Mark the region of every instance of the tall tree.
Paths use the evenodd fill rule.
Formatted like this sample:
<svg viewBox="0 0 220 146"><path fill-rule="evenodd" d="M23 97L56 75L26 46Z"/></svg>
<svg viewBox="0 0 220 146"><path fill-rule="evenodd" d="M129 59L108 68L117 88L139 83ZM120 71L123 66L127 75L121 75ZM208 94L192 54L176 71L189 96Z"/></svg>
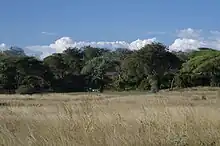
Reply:
<svg viewBox="0 0 220 146"><path fill-rule="evenodd" d="M8 57L2 56L0 58L0 78L1 90L3 90L3 92L13 93L17 87L17 80L18 76L16 67L15 62L16 62L15 58Z"/></svg>
<svg viewBox="0 0 220 146"><path fill-rule="evenodd" d="M164 45L160 43L153 43L147 45L139 50L135 52L129 57L125 60L127 63L127 73L132 75L135 77L143 78L147 77L151 86L151 90L155 92L159 91L161 77L163 77L165 73L170 72L177 72L181 65L181 62L179 58L174 54L168 51L167 47Z"/></svg>
<svg viewBox="0 0 220 146"><path fill-rule="evenodd" d="M210 79L210 83L209 84L213 86L219 86L220 84L220 79L219 81L220 73L220 51L208 48L199 48L198 51L194 51L191 55L189 60L185 63L183 65L180 71L180 74L183 76L178 75L181 77L179 79L185 75L185 77L191 78L191 82L187 82L187 85L184 85L184 87L189 86L203 85L207 85L207 80ZM197 85L196 83L199 81L199 82Z"/></svg>
<svg viewBox="0 0 220 146"><path fill-rule="evenodd" d="M67 48L63 53L63 61L66 66L66 67L65 71L66 69L67 74L70 74L79 75L82 68L84 64L83 63L83 52L77 48Z"/></svg>
<svg viewBox="0 0 220 146"><path fill-rule="evenodd" d="M104 88L105 84L106 86L106 81L108 78L108 76L106 76L106 73L111 70L117 64L116 61L109 58L108 57L100 56L101 57L96 57L91 60L89 60L83 68L81 72L83 74L87 75L91 79L90 82L93 83L95 82L99 87L100 92L103 92Z"/></svg>
<svg viewBox="0 0 220 146"><path fill-rule="evenodd" d="M93 59L93 58L102 56L104 54L110 51L107 50L102 48L97 48L89 46L86 46L82 48L84 55L84 61L86 62Z"/></svg>
<svg viewBox="0 0 220 146"><path fill-rule="evenodd" d="M58 53L51 55L45 58L44 59L43 61L46 66L48 66L53 73L56 79L60 79L64 78L66 71L67 66L64 61L64 58L62 53Z"/></svg>
<svg viewBox="0 0 220 146"><path fill-rule="evenodd" d="M28 76L35 76L39 78L42 78L45 82L49 86L52 79L52 74L49 68L43 64L43 62L33 57L21 57L16 61L16 65L18 76L18 85L22 85L24 79Z"/></svg>

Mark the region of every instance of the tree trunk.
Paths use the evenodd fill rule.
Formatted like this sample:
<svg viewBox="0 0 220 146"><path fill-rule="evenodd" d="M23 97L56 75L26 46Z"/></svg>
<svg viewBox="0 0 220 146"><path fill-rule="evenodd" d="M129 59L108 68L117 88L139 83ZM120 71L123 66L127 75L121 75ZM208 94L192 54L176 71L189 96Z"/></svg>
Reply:
<svg viewBox="0 0 220 146"><path fill-rule="evenodd" d="M105 86L104 79L105 78L103 78L99 80L99 92L102 93L103 93L104 89L104 84Z"/></svg>
<svg viewBox="0 0 220 146"><path fill-rule="evenodd" d="M175 81L175 77L174 76L171 82L170 88L171 92L173 90L173 86Z"/></svg>
<svg viewBox="0 0 220 146"><path fill-rule="evenodd" d="M101 94L102 92L103 94L104 88L104 87L105 86L101 85L99 90Z"/></svg>
<svg viewBox="0 0 220 146"><path fill-rule="evenodd" d="M217 78L215 74L211 74L211 77L210 86L213 87L217 86L218 83Z"/></svg>
<svg viewBox="0 0 220 146"><path fill-rule="evenodd" d="M151 92L155 93L159 91L159 77L156 75L149 75L148 77L150 85L151 85Z"/></svg>

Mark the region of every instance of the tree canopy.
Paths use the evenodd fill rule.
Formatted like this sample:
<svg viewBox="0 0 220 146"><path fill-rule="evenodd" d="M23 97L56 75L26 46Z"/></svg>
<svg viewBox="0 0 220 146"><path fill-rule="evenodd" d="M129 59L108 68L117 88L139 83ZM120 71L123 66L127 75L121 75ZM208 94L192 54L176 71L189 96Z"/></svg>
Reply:
<svg viewBox="0 0 220 146"><path fill-rule="evenodd" d="M220 86L220 51L210 48L199 48L195 51L185 52L172 52L163 44L156 42L147 45L138 50L130 50L126 48L119 48L114 50L110 50L103 48L98 48L87 46L80 48L68 48L61 53L55 53L41 60L26 55L19 48L8 51L3 51L0 55L0 88L1 93L15 93L26 94L44 92L81 92L92 91L89 89L98 89L101 93L105 90L115 90L119 91L130 90L147 90L155 92L159 91L161 89L169 89L174 87L178 88L182 87L205 86Z"/></svg>

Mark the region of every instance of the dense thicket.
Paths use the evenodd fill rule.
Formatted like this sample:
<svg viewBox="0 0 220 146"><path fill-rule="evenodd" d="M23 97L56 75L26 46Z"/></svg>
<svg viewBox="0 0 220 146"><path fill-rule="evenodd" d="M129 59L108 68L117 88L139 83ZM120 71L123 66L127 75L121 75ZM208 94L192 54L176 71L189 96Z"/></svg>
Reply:
<svg viewBox="0 0 220 146"><path fill-rule="evenodd" d="M12 93L29 94L47 92L79 92L90 91L95 89L101 92L105 90L115 90L119 91L130 90L150 90L155 93L161 89L166 89L181 88L197 86L220 86L220 51L207 48L200 48L196 51L188 52L170 52L165 45L158 43L152 43L136 51L132 51L128 49L122 48L111 51L103 48L101 49L88 46L79 49L77 48L68 48L62 53L53 54L41 60L33 57L25 56L23 52L19 50L19 52L13 51L6 51L0 54L0 85L1 93Z"/></svg>

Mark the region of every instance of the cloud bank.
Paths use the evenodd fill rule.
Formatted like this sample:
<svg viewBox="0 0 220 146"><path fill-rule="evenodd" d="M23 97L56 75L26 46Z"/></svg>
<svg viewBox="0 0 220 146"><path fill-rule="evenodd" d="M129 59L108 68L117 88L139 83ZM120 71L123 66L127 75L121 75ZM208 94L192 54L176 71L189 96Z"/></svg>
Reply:
<svg viewBox="0 0 220 146"><path fill-rule="evenodd" d="M153 42L160 42L156 37L142 40L138 39L132 42L121 41L107 42L109 41L91 42L81 41L75 42L72 38L68 37L63 37L50 44L42 46L43 45L32 46L28 46L24 48L24 52L28 55L35 56L40 58L44 58L54 53L59 53L63 52L66 48L70 47L74 47L79 48L86 46L90 46L94 47L111 49L122 48L127 48L131 50L137 50L143 47L147 44L149 44ZM173 43L168 45L169 50L174 51L182 51L195 50L200 47L209 47L211 48L220 50L220 32L216 30L210 30L209 32L205 32L200 29L196 29L189 28L185 29L179 30L176 33L176 38L173 42ZM1 51L2 49L8 47L3 43L0 46Z"/></svg>
<svg viewBox="0 0 220 146"><path fill-rule="evenodd" d="M102 48L110 49L123 48L127 48L133 50L137 50L143 47L148 44L150 44L153 42L158 41L156 40L158 39L154 38L143 40L141 40L139 39L130 43L129 43L125 41L106 42L102 41L103 42L89 42L81 41L77 42L73 41L70 37L63 37L53 42L55 43L50 44L47 46L28 46L24 49L26 54L26 49L35 51L39 53L37 55L39 56L40 54L40 58L43 58L52 54L53 53L59 53L63 52L66 48L71 47L82 48L80 47L88 46ZM30 51L29 54L31 54ZM41 53L38 52L43 52Z"/></svg>
<svg viewBox="0 0 220 146"><path fill-rule="evenodd" d="M54 49L58 52L62 52L63 51L68 47L73 47L80 48L86 46L96 47L101 48L113 49L120 48L127 48L133 50L137 50L146 45L156 41L156 38L147 39L145 40L141 40L139 39L130 43L124 41L106 42L86 42L82 41L78 42L74 42L70 37L63 37L59 39L54 43L49 45L49 47Z"/></svg>
<svg viewBox="0 0 220 146"><path fill-rule="evenodd" d="M199 30L197 29L188 28L188 29L179 30L177 33L177 37L178 37L169 47L170 50L175 51L180 51L195 50L200 47L206 47L215 49L220 50L220 32L215 30L213 30L206 32L200 29Z"/></svg>

